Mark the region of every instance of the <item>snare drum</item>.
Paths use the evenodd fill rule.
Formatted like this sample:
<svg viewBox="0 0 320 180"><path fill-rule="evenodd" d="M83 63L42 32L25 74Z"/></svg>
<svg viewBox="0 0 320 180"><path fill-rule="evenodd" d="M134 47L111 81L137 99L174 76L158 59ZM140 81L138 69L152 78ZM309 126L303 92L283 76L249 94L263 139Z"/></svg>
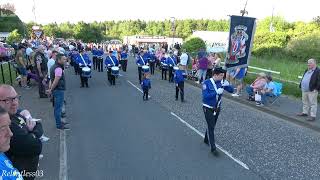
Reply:
<svg viewBox="0 0 320 180"><path fill-rule="evenodd" d="M149 66L145 65L143 66L142 67L142 72L144 73L148 73L149 71Z"/></svg>
<svg viewBox="0 0 320 180"><path fill-rule="evenodd" d="M88 67L83 67L82 70L82 76L85 77L91 77L91 69Z"/></svg>
<svg viewBox="0 0 320 180"><path fill-rule="evenodd" d="M111 67L111 74L115 76L118 76L119 74L119 67L115 66L113 67Z"/></svg>

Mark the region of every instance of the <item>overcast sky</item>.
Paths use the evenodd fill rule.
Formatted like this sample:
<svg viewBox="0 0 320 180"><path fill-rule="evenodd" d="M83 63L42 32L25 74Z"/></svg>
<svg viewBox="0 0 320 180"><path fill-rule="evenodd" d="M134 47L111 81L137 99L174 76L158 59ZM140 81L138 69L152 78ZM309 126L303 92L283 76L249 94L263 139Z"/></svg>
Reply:
<svg viewBox="0 0 320 180"><path fill-rule="evenodd" d="M177 19L184 19L188 18L199 19L203 18L208 19L227 19L229 15L239 15L245 4L246 0L198 0L194 1L190 0L133 0L118 0L116 1L98 0L26 0L0 0L0 3L10 2L14 4L16 8L16 12L23 22L35 21L32 9L35 1L35 10L37 23L45 24L53 22L59 23L68 21L73 22L83 21L88 22L96 21L115 20L137 19L148 20L160 20L169 19L174 16ZM259 19L272 15L272 11L274 8L274 14L283 16L287 21L311 21L313 17L320 16L319 10L320 0L306 0L302 1L296 0L248 0L247 10L250 17L255 17Z"/></svg>

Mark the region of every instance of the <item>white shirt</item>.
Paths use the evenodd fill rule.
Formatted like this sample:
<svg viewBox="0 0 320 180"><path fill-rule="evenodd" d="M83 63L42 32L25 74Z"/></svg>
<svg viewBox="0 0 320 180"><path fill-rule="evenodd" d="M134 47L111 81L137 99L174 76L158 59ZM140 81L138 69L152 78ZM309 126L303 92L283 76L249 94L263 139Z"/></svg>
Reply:
<svg viewBox="0 0 320 180"><path fill-rule="evenodd" d="M30 55L33 51L29 46L26 50L26 55L30 56Z"/></svg>
<svg viewBox="0 0 320 180"><path fill-rule="evenodd" d="M180 64L183 65L187 65L188 57L189 56L185 53L182 53L180 57Z"/></svg>
<svg viewBox="0 0 320 180"><path fill-rule="evenodd" d="M55 64L55 60L51 58L51 59L48 60L47 65L49 73L48 74L49 79L50 77L50 68Z"/></svg>

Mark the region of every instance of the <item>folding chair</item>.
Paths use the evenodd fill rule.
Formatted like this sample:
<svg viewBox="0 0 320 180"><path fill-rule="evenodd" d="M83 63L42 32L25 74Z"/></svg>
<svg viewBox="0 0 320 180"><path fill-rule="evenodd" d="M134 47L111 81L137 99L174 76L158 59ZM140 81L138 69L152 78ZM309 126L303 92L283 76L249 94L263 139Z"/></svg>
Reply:
<svg viewBox="0 0 320 180"><path fill-rule="evenodd" d="M282 94L282 90L283 84L278 82L274 82L276 89L276 93L272 101L271 100L271 105L273 105L278 99L281 95Z"/></svg>

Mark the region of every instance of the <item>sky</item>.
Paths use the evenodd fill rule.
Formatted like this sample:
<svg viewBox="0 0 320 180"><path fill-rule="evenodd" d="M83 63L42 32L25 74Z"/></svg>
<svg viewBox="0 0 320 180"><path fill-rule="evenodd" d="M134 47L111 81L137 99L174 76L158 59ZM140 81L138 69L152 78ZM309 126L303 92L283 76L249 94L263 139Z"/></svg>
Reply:
<svg viewBox="0 0 320 180"><path fill-rule="evenodd" d="M177 19L184 19L188 18L197 19L228 19L228 15L240 15L240 10L244 8L246 0L161 0L118 0L116 1L100 0L16 0L0 0L0 4L8 2L14 4L16 8L16 13L20 18L24 22L36 21L37 23L44 24L55 22L59 23L68 21L73 23L80 21L91 22L95 21L139 19L144 20L162 20L174 18ZM320 16L319 10L320 0L248 0L246 9L249 17L255 17L259 20L272 15L272 14L282 16L288 21L311 21L313 17ZM35 3L35 18L32 10Z"/></svg>

